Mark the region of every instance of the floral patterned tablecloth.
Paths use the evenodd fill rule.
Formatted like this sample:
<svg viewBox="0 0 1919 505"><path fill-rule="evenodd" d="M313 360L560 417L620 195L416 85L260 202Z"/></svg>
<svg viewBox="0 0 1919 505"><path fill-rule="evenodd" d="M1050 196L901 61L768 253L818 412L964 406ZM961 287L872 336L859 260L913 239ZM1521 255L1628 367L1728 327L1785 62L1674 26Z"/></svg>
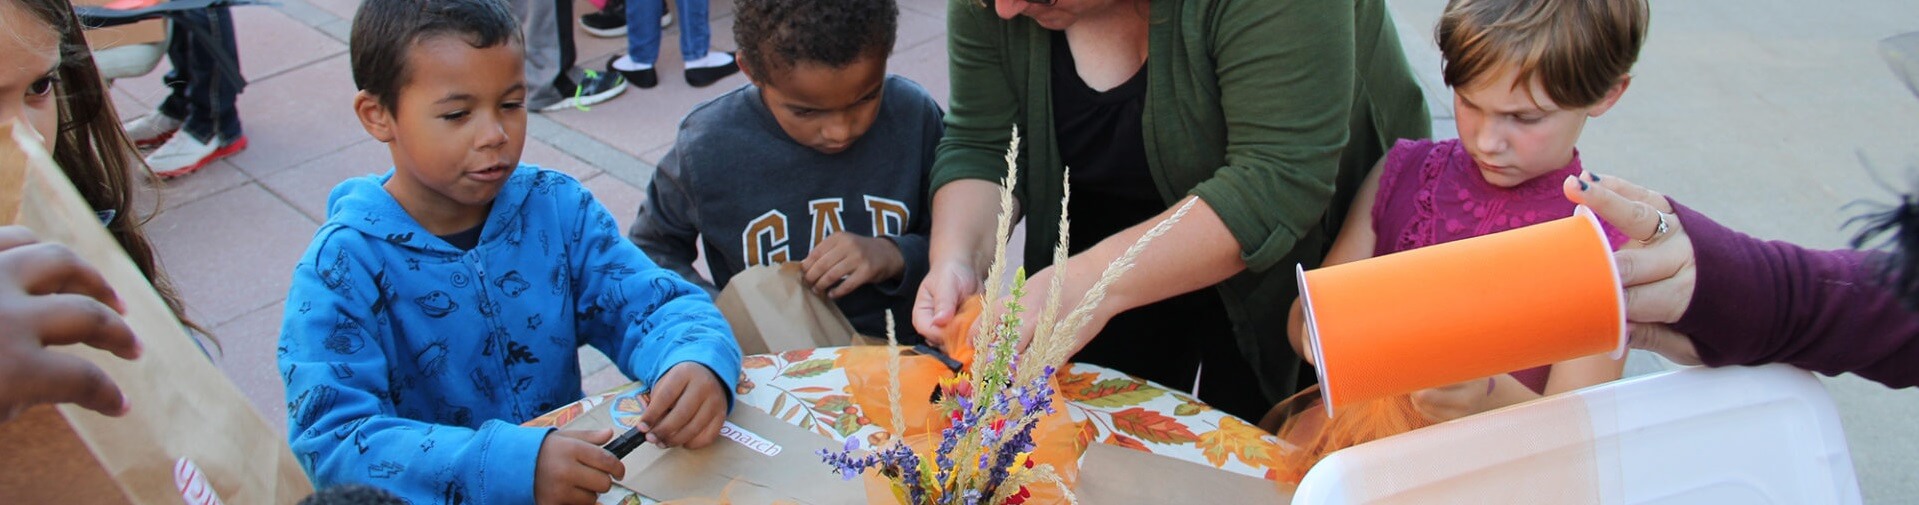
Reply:
<svg viewBox="0 0 1919 505"><path fill-rule="evenodd" d="M1204 404L1187 394L1107 368L1086 364L1068 364L1059 374L1059 392L1067 401L1071 419L1081 424L1081 435L1105 443L1181 459L1249 476L1274 479L1280 440L1255 426ZM843 348L824 348L745 357L736 397L738 405L761 409L780 419L839 441L854 437L875 446L891 437L880 425L886 421L870 419L852 402L846 371L834 365ZM609 400L638 389L637 383L589 397L525 423L530 426L559 426ZM635 503L628 493L610 493L602 503Z"/></svg>

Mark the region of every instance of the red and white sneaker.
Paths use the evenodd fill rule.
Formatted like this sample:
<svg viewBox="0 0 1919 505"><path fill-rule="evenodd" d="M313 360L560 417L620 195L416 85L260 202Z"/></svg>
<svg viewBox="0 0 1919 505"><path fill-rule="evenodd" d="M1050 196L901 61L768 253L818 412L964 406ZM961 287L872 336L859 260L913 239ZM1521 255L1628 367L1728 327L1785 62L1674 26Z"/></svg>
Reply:
<svg viewBox="0 0 1919 505"><path fill-rule="evenodd" d="M174 135L183 124L182 120L169 117L156 111L124 123L123 127L131 141L135 143L136 147L143 149L151 149L162 145Z"/></svg>
<svg viewBox="0 0 1919 505"><path fill-rule="evenodd" d="M244 135L221 144L217 138L211 141L202 142L190 135L174 135L148 156L145 161L157 177L164 180L180 177L194 172L213 162L233 155L246 148L247 140Z"/></svg>

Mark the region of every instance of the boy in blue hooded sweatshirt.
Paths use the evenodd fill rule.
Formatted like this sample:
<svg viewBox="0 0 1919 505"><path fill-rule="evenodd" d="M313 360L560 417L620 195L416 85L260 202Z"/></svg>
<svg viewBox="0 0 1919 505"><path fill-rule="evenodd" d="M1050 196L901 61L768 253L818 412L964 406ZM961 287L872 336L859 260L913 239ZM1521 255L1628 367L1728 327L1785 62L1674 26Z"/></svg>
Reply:
<svg viewBox="0 0 1919 505"><path fill-rule="evenodd" d="M287 386L291 446L318 486L360 482L391 490L415 504L590 503L625 471L617 459L600 448L613 433L572 433L517 424L582 397L576 347L588 343L612 358L624 373L651 385L651 403L640 424L650 442L698 448L716 439L740 372L741 354L721 316L704 291L654 264L620 234L613 217L574 178L520 163L526 118L520 35L513 17L501 0L367 0L355 16L350 42L356 114L369 134L389 146L394 165L387 174L345 180L329 196L328 217L296 268L281 335L279 367Z"/></svg>

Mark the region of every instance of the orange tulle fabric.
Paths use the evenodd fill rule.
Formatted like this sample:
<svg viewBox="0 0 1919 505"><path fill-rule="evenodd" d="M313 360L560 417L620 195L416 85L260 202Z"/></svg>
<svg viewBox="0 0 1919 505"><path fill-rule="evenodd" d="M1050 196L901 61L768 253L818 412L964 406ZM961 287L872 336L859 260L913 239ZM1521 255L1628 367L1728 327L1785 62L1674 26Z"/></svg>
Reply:
<svg viewBox="0 0 1919 505"><path fill-rule="evenodd" d="M1277 476L1285 486L1297 485L1309 470L1321 460L1336 451L1374 440L1410 431L1434 424L1415 409L1409 395L1399 395L1381 399L1362 401L1340 409L1329 420L1315 386L1278 405L1268 417L1285 416L1275 434L1291 447L1281 453L1277 463Z"/></svg>
<svg viewBox="0 0 1919 505"><path fill-rule="evenodd" d="M970 331L981 314L983 306L981 297L976 296L967 298L953 318L943 330L944 343L941 350L970 369L975 353Z"/></svg>
<svg viewBox="0 0 1919 505"><path fill-rule="evenodd" d="M940 432L951 425L951 419L940 414L931 396L939 381L955 376L936 359L902 350L900 362L901 408L904 415L905 433L899 435L925 457L931 457ZM850 347L840 354L838 365L847 373L849 394L856 406L873 424L892 431L888 346ZM1036 464L1050 464L1069 490L1076 483L1079 459L1090 439L1090 431L1067 415L1065 400L1055 397L1053 405L1055 412L1041 417L1033 433L1036 446L1030 459ZM983 311L980 297L968 298L945 329L943 351L970 370L976 354L972 345L971 328ZM1034 504L1066 503L1065 497L1058 487L1050 484L1027 486L1031 495L1025 503ZM1059 390L1056 377L1053 388Z"/></svg>
<svg viewBox="0 0 1919 505"><path fill-rule="evenodd" d="M839 355L838 364L847 374L848 382L847 391L860 412L871 423L889 432L893 431L893 414L891 404L888 346L857 346L844 349ZM956 375L935 358L913 354L910 350L901 349L900 364L900 401L905 429L903 436L937 432L950 424L940 415L931 400L933 392L939 382Z"/></svg>

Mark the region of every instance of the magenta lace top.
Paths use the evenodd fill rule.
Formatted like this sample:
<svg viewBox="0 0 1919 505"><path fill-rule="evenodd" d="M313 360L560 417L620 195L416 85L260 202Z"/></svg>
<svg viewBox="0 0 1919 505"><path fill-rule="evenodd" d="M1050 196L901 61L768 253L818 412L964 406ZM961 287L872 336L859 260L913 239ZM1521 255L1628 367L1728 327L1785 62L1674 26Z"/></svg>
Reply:
<svg viewBox="0 0 1919 505"><path fill-rule="evenodd" d="M1376 239L1375 256L1504 231L1572 215L1575 205L1565 198L1561 188L1565 177L1582 173L1577 153L1566 167L1506 189L1487 183L1458 139L1441 141L1423 140L1400 140L1388 154L1383 166L1375 201L1371 211ZM1547 366L1510 373L1534 392L1543 392L1551 369ZM1621 232L1606 225L1607 236L1615 248L1626 239Z"/></svg>

